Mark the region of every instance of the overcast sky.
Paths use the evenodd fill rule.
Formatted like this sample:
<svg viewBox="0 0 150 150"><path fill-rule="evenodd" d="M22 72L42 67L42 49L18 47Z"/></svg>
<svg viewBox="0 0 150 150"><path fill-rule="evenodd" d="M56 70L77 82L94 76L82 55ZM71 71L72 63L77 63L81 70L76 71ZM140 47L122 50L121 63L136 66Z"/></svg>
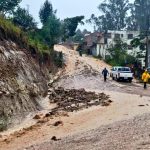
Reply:
<svg viewBox="0 0 150 150"><path fill-rule="evenodd" d="M54 9L57 9L57 17L61 19L63 19L69 17L73 17L77 16L84 15L86 19L89 19L92 13L98 15L99 13L97 6L104 0L50 0L50 1L52 4ZM29 5L29 11L35 19L38 23L39 21L39 15L38 15L40 8L43 4L46 1L44 0L22 0L21 6L25 8L28 8ZM86 28L89 30L92 30L92 27L90 25L87 25L80 27L81 29ZM134 0L130 0L132 1Z"/></svg>

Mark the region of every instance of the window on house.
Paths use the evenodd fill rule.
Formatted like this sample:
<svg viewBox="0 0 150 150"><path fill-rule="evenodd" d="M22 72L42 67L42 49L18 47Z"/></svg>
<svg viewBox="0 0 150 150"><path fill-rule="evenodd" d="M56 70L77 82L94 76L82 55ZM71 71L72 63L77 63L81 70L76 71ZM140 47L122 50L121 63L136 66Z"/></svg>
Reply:
<svg viewBox="0 0 150 150"><path fill-rule="evenodd" d="M111 38L111 33L107 33L107 38Z"/></svg>
<svg viewBox="0 0 150 150"><path fill-rule="evenodd" d="M107 44L108 41L106 37L104 40L104 44Z"/></svg>
<svg viewBox="0 0 150 150"><path fill-rule="evenodd" d="M123 34L121 34L122 39L123 38Z"/></svg>
<svg viewBox="0 0 150 150"><path fill-rule="evenodd" d="M120 38L120 34L115 34L115 38Z"/></svg>
<svg viewBox="0 0 150 150"><path fill-rule="evenodd" d="M133 34L128 34L128 39L133 39Z"/></svg>

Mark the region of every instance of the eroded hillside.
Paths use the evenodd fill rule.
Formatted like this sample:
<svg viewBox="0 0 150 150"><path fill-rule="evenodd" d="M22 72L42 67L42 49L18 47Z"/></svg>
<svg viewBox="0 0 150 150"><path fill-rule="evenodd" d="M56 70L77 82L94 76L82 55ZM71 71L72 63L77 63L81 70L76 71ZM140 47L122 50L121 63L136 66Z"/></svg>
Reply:
<svg viewBox="0 0 150 150"><path fill-rule="evenodd" d="M0 126L1 124L0 129L3 128L3 125L9 122L13 119L17 119L16 115L18 118L23 117L30 112L33 111L40 109L39 102L39 101L47 92L47 84L48 74L48 70L42 66L40 68L38 60L34 59L31 55L28 50L19 48L15 43L6 41L1 41L0 44L0 121L1 119Z"/></svg>

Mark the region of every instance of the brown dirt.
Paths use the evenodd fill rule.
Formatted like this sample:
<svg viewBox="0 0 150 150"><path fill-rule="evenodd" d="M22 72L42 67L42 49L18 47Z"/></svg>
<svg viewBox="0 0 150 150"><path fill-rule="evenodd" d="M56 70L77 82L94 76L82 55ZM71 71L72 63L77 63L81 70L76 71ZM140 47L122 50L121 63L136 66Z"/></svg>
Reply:
<svg viewBox="0 0 150 150"><path fill-rule="evenodd" d="M16 131L15 133L11 131L3 133L0 139L0 149L5 150L23 150L21 149L36 150L77 149L100 149L101 145L103 150L119 148L124 145L124 140L130 142L131 138L132 129L135 131L141 131L146 132L140 126L145 120L143 119L141 123L138 118L139 122L135 121L138 115L142 115L146 113L150 113L150 99L145 95L149 95L149 92L143 90L142 85L135 82L131 83L119 83L110 79L104 84L101 72L104 67L110 68L110 66L106 64L102 61L87 56L79 57L77 52L69 50L64 47L57 46L55 47L58 51L61 50L65 55L66 67L64 72L61 74L60 78L56 80L56 82L52 84L56 89L49 90L49 96L42 102L43 106L46 106L44 110L38 114L43 113L42 118L38 119L33 125ZM98 95L106 97L108 94L110 97L109 99L113 101L108 107L99 105L90 107L88 109L84 109L77 112L65 112L69 109L63 109L67 106L65 105L70 106L80 99L85 98L85 106L87 106L87 99L92 101L94 96L96 96L96 100ZM51 111L61 105L61 111L57 115ZM118 143L118 139L122 141L122 146L120 142L118 147L114 147L115 143ZM137 123L136 129L131 127L134 125L131 122ZM79 103L72 105L77 107ZM55 104L51 104L48 102L55 102ZM31 118L33 121L33 117L37 114L34 114ZM59 87L64 87L60 89L57 89ZM80 96L82 92L83 97ZM85 97L90 93L91 95ZM65 92L68 96L64 95ZM92 95L92 99L89 97ZM75 98L77 95L77 101ZM71 97L71 103L69 102ZM136 135L136 132L132 135ZM128 149L132 149L130 146ZM146 125L146 122L143 124ZM118 136L115 134L118 133ZM57 126L53 125L57 124ZM121 122L128 122L124 123ZM102 139L103 143L101 141Z"/></svg>

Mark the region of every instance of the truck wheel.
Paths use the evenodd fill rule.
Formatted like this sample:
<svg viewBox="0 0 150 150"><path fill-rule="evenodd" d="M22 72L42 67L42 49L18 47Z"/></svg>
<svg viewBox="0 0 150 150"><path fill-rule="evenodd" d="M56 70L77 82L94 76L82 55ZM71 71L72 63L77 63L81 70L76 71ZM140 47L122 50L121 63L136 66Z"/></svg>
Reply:
<svg viewBox="0 0 150 150"><path fill-rule="evenodd" d="M112 80L116 79L114 77L112 73Z"/></svg>
<svg viewBox="0 0 150 150"><path fill-rule="evenodd" d="M129 83L132 83L132 79L129 79Z"/></svg>
<svg viewBox="0 0 150 150"><path fill-rule="evenodd" d="M116 81L120 81L120 80L116 75Z"/></svg>

